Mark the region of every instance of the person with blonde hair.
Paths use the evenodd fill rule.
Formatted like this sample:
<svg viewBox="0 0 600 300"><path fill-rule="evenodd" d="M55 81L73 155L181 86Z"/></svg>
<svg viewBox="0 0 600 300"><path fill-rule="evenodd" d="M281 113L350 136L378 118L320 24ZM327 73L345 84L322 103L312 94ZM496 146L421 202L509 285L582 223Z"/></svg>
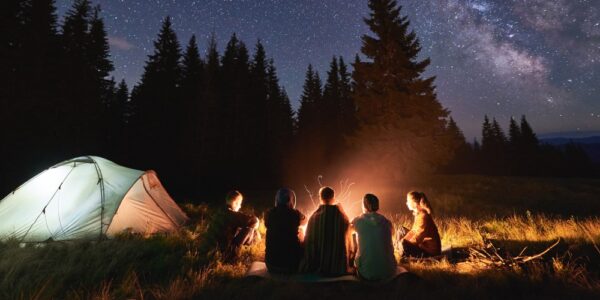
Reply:
<svg viewBox="0 0 600 300"><path fill-rule="evenodd" d="M300 227L306 224L307 220L305 216L295 208L296 204L296 196L293 190L286 188L282 188L277 191L275 198L275 206L268 211L265 216L266 236L265 262L269 273L277 273L288 274L297 272L300 261L303 255L302 239L303 239Z"/></svg>
<svg viewBox="0 0 600 300"><path fill-rule="evenodd" d="M441 254L441 242L438 229L431 216L432 212L431 204L423 192L413 191L407 194L407 200L406 204L409 210L413 212L414 220L411 230L405 235L401 242L402 252L402 256L407 257L427 257L436 256Z"/></svg>

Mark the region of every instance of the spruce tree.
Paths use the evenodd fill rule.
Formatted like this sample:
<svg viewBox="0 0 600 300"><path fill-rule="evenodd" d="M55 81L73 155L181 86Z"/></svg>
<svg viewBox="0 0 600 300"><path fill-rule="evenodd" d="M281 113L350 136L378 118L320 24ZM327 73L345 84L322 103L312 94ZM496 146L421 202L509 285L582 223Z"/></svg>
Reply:
<svg viewBox="0 0 600 300"><path fill-rule="evenodd" d="M173 146L176 142L176 133L180 124L180 120L176 115L177 108L181 105L180 97L181 67L180 63L181 51L176 34L172 28L171 18L167 17L164 21L154 45L154 53L149 55L140 82L132 91L131 100L137 109L135 119L137 147L141 160L140 164L144 167L156 166L159 170L173 171L176 167L172 160L175 155ZM148 141L155 141L150 149L148 145Z"/></svg>
<svg viewBox="0 0 600 300"><path fill-rule="evenodd" d="M323 93L321 80L317 73L310 64L307 69L303 86L303 91L300 100L300 105L297 116L297 125L295 143L291 161L295 164L289 169L294 169L294 176L301 174L311 179L320 174L325 167L325 150L323 136L321 129L322 124L320 108L322 104Z"/></svg>
<svg viewBox="0 0 600 300"><path fill-rule="evenodd" d="M322 96L321 82L318 73L314 71L312 65L309 65L306 72L302 95L301 94L300 105L298 112L298 136L314 136L319 127L319 116L318 105L320 104Z"/></svg>
<svg viewBox="0 0 600 300"><path fill-rule="evenodd" d="M106 79L114 68L110 56L110 50L106 31L104 27L104 23L100 16L100 7L98 6L93 9L90 21L87 49L87 56L86 60L90 67L90 89L91 97L95 98L91 108L87 117L89 125L87 135L91 137L90 145L90 149L96 153L107 153L105 152L113 149L107 144L100 142L106 139L108 123L111 119L110 114L107 109L106 104L114 98L116 88L114 80L108 80ZM102 149L104 147L110 148Z"/></svg>
<svg viewBox="0 0 600 300"><path fill-rule="evenodd" d="M76 0L66 15L62 28L61 41L63 49L63 62L62 91L63 95L61 103L57 103L58 113L61 117L57 118L58 137L64 148L65 154L69 156L84 155L88 150L86 146L90 142L89 133L91 123L84 122L86 116L95 115L96 111L98 98L95 94L91 71L93 67L88 59L89 35L89 28L92 9L90 2L86 0Z"/></svg>
<svg viewBox="0 0 600 300"><path fill-rule="evenodd" d="M506 175L509 170L509 167L507 159L508 155L508 140L504 132L499 124L494 117L492 124L492 130L494 138L494 143L493 156L489 158L494 160L495 165L494 170L495 168L500 175Z"/></svg>
<svg viewBox="0 0 600 300"><path fill-rule="evenodd" d="M459 172L464 172L468 170L470 164L469 160L473 160L471 148L466 141L465 137L462 131L452 117L450 117L448 122L447 129L447 134L451 143L455 146L454 156L450 162L446 167L447 170L454 173Z"/></svg>
<svg viewBox="0 0 600 300"><path fill-rule="evenodd" d="M220 123L223 119L221 113L219 100L220 94L221 69L220 58L217 48L216 36L213 32L208 40L207 55L204 62L206 62L203 74L202 95L202 101L200 107L201 115L199 119L201 123L200 138L200 145L199 156L203 158L200 162L200 168L205 171L206 177L210 176L219 178L215 175L219 168L219 164L223 156L222 145L221 140L223 136L221 132Z"/></svg>
<svg viewBox="0 0 600 300"><path fill-rule="evenodd" d="M409 174L426 173L450 160L449 147L444 137L446 119L448 112L437 100L433 83L435 78L423 78L423 72L430 63L430 59L418 60L421 47L415 33L409 30L409 22L407 17L401 17L401 9L394 0L370 0L368 5L371 10L370 16L365 21L375 36L364 35L361 51L368 60L355 63L354 80L355 84L354 97L358 112L359 129L353 139L354 144L365 154L366 161L378 163L370 163L366 166L383 170L385 175L398 177Z"/></svg>
<svg viewBox="0 0 600 300"><path fill-rule="evenodd" d="M270 150L265 152L269 153L268 161L272 174L280 175L284 164L284 160L289 150L290 141L293 139L294 125L294 114L287 94L283 88L279 85L279 81L273 61L270 59L267 69L268 99L267 107L268 109L267 115L269 119L269 140ZM280 181L279 175L275 178L270 178L271 181Z"/></svg>
<svg viewBox="0 0 600 300"><path fill-rule="evenodd" d="M525 116L523 115L521 119L520 129L522 141L522 142L526 148L535 149L539 144L539 142L536 135L531 127L527 121Z"/></svg>
<svg viewBox="0 0 600 300"><path fill-rule="evenodd" d="M520 131L521 135L520 138L520 143L519 152L522 157L522 162L521 166L523 175L542 175L538 170L540 167L540 159L541 153L538 140L536 135L531 127L527 121L524 115L521 118Z"/></svg>
<svg viewBox="0 0 600 300"><path fill-rule="evenodd" d="M521 131L519 126L513 117L511 117L509 125L508 149L509 153L509 166L511 169L511 175L520 175L522 172L524 159L522 151Z"/></svg>
<svg viewBox="0 0 600 300"><path fill-rule="evenodd" d="M341 132L343 124L342 115L340 108L342 95L340 77L337 58L333 57L330 64L330 68L327 74L327 78L323 90L323 98L317 109L320 115L318 119L322 122L318 126L323 136L323 142L322 147L324 147L326 158L329 162L334 157L339 155L340 149L343 148L343 133Z"/></svg>
<svg viewBox="0 0 600 300"><path fill-rule="evenodd" d="M348 73L347 66L344 62L343 57L339 56L338 61L339 74L340 86L340 96L339 111L341 122L340 134L344 136L344 141L348 137L354 134L357 126L356 115L356 108L352 98L352 89L351 74ZM343 146L346 146L345 141Z"/></svg>
<svg viewBox="0 0 600 300"><path fill-rule="evenodd" d="M197 44L195 35L192 35L188 43L182 59L181 72L181 104L177 110L177 114L180 119L181 125L178 131L178 157L186 157L187 164L181 162L183 166L182 171L189 176L196 176L200 168L200 162L202 159L200 151L202 126L201 124L203 115L202 106L203 71L204 64L201 58Z"/></svg>

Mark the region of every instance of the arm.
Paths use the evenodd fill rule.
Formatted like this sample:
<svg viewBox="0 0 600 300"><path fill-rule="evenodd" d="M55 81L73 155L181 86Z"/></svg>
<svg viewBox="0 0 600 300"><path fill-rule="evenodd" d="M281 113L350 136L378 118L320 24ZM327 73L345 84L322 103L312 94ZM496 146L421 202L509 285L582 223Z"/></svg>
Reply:
<svg viewBox="0 0 600 300"><path fill-rule="evenodd" d="M416 217L415 220L415 224L412 229L411 232L413 232L412 240L416 242L417 246L418 245L422 243L424 238L425 238L425 230L426 222L425 218L429 217L428 216L428 215L419 213Z"/></svg>
<svg viewBox="0 0 600 300"><path fill-rule="evenodd" d="M308 221L308 220L305 216L305 215L298 211L299 220L298 233L298 238L301 243L304 241L305 233Z"/></svg>

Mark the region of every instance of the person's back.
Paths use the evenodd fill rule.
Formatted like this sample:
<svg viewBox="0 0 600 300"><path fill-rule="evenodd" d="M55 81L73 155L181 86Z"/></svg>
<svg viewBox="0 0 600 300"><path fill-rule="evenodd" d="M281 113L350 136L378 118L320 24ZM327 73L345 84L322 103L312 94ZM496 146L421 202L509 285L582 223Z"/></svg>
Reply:
<svg viewBox="0 0 600 300"><path fill-rule="evenodd" d="M368 212L352 220L352 225L358 236L358 252L355 259L355 263L359 277L369 280L380 280L388 278L394 275L396 268L396 262L392 240L392 223L382 215L375 212Z"/></svg>
<svg viewBox="0 0 600 300"><path fill-rule="evenodd" d="M298 229L305 217L302 213L295 209L286 207L275 207L268 211L265 218L265 225L267 229L266 238L266 246L265 261L269 270L281 273L292 273L297 271L298 265L303 253L301 244L298 235Z"/></svg>
<svg viewBox="0 0 600 300"><path fill-rule="evenodd" d="M349 223L348 218L342 210L337 205L333 205L333 190L330 188L322 188L320 194L324 203L313 214L310 218L307 226L305 238L305 254L300 266L300 272L317 273L326 276L338 276L346 274L350 271L348 261L349 257L347 249Z"/></svg>
<svg viewBox="0 0 600 300"><path fill-rule="evenodd" d="M294 208L295 204L295 195L292 190L286 189L280 189L277 194L276 199L276 206L268 211L265 217L266 235L266 245L265 262L269 271L273 273L293 273L298 270L298 266L303 254L303 249L298 235L300 226L306 223L306 219L304 215Z"/></svg>

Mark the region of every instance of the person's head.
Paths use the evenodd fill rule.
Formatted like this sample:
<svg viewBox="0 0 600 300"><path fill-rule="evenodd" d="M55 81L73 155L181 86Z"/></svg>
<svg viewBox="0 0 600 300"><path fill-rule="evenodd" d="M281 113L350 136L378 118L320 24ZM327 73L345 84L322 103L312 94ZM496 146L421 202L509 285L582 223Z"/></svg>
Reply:
<svg viewBox="0 0 600 300"><path fill-rule="evenodd" d="M294 191L288 188L282 188L277 191L275 198L275 207L286 206L291 208L295 208L296 204L296 196Z"/></svg>
<svg viewBox="0 0 600 300"><path fill-rule="evenodd" d="M334 191L331 187L325 186L326 187L322 187L319 191L319 196L321 200L324 204L333 204L334 202Z"/></svg>
<svg viewBox="0 0 600 300"><path fill-rule="evenodd" d="M423 210L430 214L432 213L432 209L430 203L427 198L425 194L423 192L413 191L412 191L407 194L407 200L406 204L409 210L413 211L414 212L418 212L419 210Z"/></svg>
<svg viewBox="0 0 600 300"><path fill-rule="evenodd" d="M241 208L243 200L243 196L240 192L236 190L232 190L227 193L225 198L227 206L232 209L232 210L237 212Z"/></svg>
<svg viewBox="0 0 600 300"><path fill-rule="evenodd" d="M379 210L379 199L373 194L366 194L363 199L363 213L370 212L375 212Z"/></svg>

